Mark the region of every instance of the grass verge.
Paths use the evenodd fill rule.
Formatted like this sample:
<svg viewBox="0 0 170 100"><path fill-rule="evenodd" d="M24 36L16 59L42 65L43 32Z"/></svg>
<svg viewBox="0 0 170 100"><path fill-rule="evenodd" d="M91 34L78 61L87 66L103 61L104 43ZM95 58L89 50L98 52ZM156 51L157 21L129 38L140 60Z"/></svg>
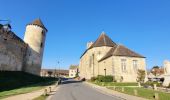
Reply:
<svg viewBox="0 0 170 100"><path fill-rule="evenodd" d="M107 82L91 82L91 83L101 86L117 86L115 87L108 87L108 89L110 89L123 93L131 95L133 95L141 97L148 99L154 99L154 94L157 93L158 93L159 97L159 100L170 100L170 93L161 92L159 91L155 91L151 89L142 88L136 87L122 87L125 86L136 86L139 84L135 83L123 83ZM137 94L135 94L135 91L137 91Z"/></svg>
<svg viewBox="0 0 170 100"><path fill-rule="evenodd" d="M135 89L137 91L137 95L135 96L137 96L149 99L154 99L154 94L157 93L158 93L159 96L159 100L170 100L170 93L167 93L156 91L149 89L134 87L136 88L132 87L123 87L124 89L123 90L125 91L122 91L122 87L118 87L114 88L113 87L109 87L109 89L110 89L120 92L131 95L135 95Z"/></svg>
<svg viewBox="0 0 170 100"><path fill-rule="evenodd" d="M138 86L138 83L128 83L130 82L125 83L113 82L91 82L97 85L104 86Z"/></svg>
<svg viewBox="0 0 170 100"><path fill-rule="evenodd" d="M40 83L36 84L24 87L23 87L16 89L6 91L0 92L0 99L5 98L11 96L18 95L19 94L23 94L38 90L42 89L49 85L51 85L55 83L55 81L51 82Z"/></svg>
<svg viewBox="0 0 170 100"><path fill-rule="evenodd" d="M49 96L47 96L42 95L38 97L32 100L47 100L45 99Z"/></svg>

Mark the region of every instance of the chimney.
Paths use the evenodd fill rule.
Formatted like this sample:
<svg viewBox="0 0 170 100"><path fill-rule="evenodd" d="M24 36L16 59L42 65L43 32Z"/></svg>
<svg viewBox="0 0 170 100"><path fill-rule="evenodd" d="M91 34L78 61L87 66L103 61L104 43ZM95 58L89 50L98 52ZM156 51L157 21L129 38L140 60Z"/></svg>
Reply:
<svg viewBox="0 0 170 100"><path fill-rule="evenodd" d="M87 45L87 49L89 49L93 43L94 42L88 42Z"/></svg>

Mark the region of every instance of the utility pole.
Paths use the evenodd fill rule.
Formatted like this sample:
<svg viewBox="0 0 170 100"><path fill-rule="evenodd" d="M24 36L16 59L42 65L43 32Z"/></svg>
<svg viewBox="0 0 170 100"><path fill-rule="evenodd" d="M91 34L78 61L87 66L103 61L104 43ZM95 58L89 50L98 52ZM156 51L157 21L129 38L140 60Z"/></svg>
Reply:
<svg viewBox="0 0 170 100"><path fill-rule="evenodd" d="M58 77L60 77L60 67L59 63L61 62L57 61L58 67Z"/></svg>

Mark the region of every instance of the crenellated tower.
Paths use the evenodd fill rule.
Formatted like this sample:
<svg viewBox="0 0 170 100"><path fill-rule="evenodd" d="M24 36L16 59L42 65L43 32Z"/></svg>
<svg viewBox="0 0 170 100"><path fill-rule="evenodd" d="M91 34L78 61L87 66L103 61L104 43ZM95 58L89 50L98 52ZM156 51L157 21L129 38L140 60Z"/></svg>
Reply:
<svg viewBox="0 0 170 100"><path fill-rule="evenodd" d="M47 30L40 19L37 19L35 20L31 23L26 26L25 36L24 39L25 43L29 44L28 45L26 53L26 55L24 63L24 71L30 73L37 75L41 74L40 73L42 62L43 54L45 43L45 41Z"/></svg>

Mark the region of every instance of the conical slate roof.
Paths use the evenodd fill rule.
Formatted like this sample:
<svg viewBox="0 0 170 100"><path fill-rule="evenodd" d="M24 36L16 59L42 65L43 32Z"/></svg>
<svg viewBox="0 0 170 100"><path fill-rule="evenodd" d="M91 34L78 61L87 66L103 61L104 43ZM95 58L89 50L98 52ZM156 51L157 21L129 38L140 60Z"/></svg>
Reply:
<svg viewBox="0 0 170 100"><path fill-rule="evenodd" d="M113 47L117 44L115 43L103 32L102 33L96 41L92 44L90 48L97 47L106 46Z"/></svg>
<svg viewBox="0 0 170 100"><path fill-rule="evenodd" d="M43 28L47 30L42 22L40 18L37 19L36 18L33 22L29 23L32 25L36 25Z"/></svg>

